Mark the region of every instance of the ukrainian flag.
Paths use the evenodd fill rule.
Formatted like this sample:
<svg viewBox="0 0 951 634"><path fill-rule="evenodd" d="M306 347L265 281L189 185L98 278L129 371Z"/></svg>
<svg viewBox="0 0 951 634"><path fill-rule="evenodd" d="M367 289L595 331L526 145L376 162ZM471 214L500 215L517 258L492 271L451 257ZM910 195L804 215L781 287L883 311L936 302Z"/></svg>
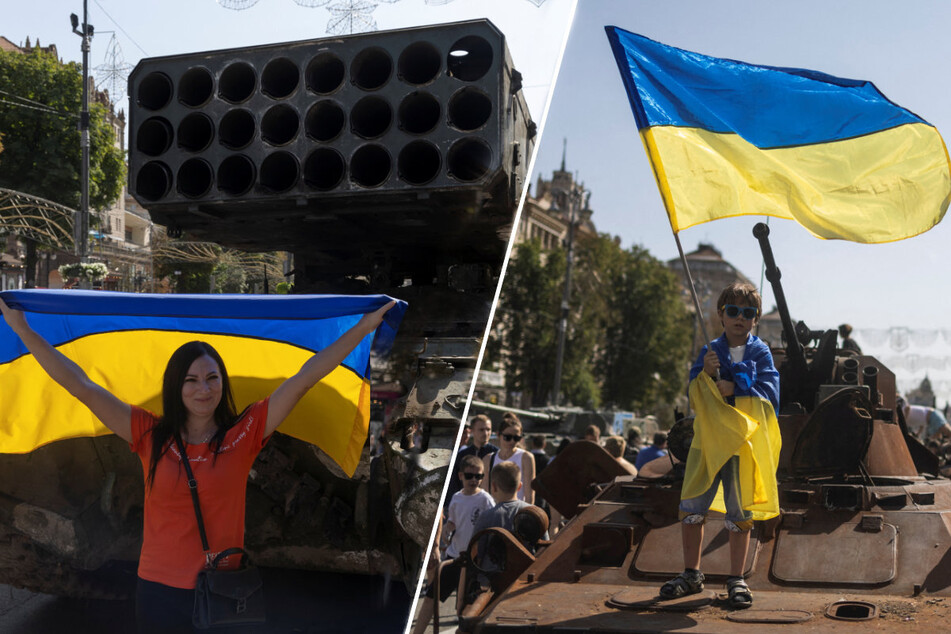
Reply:
<svg viewBox="0 0 951 634"><path fill-rule="evenodd" d="M810 70L761 66L707 56L671 47L609 25L607 33L674 232L711 220L742 215L765 215L795 220L817 237L875 243L899 240L927 231L942 219L951 200L951 165L944 142L936 129L915 114L891 102L871 82L839 78Z"/></svg>
<svg viewBox="0 0 951 634"><path fill-rule="evenodd" d="M98 291L28 291L4 291L1 296L11 306L25 311L31 327L86 371L90 378L124 401L161 414L161 382L169 356L182 344L197 339L206 341L220 352L230 376L238 410L271 394L284 379L294 374L309 357L337 339L364 315L377 309L392 299L383 295L361 296L284 295L161 295L114 293ZM365 338L336 369L310 390L280 427L280 431L320 447L350 475L355 472L367 434L369 419L371 349L382 354L390 347L407 305L400 300L374 334ZM105 435L111 433L87 408L47 376L5 322L0 319L0 453L24 453L62 439Z"/></svg>
<svg viewBox="0 0 951 634"><path fill-rule="evenodd" d="M735 455L739 456L739 479L742 509L752 512L753 520L765 520L779 515L779 501L776 474L781 446L781 434L773 405L767 400L755 395L736 396L734 407L725 402L712 378L704 371L691 381L689 388L690 401L696 413L694 420L694 434L687 460L681 494L682 499L697 497L708 491L721 467ZM712 511L726 512L722 484L711 506Z"/></svg>

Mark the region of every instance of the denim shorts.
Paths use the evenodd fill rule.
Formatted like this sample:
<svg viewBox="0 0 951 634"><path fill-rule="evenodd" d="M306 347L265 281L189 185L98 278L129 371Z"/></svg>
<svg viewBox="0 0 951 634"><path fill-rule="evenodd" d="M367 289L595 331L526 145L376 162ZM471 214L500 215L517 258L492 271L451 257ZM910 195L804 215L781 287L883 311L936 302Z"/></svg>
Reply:
<svg viewBox="0 0 951 634"><path fill-rule="evenodd" d="M749 530L752 526L752 513L742 508L740 496L739 469L739 456L732 456L721 468L715 477L709 489L701 495L693 498L682 499L679 506L681 520L693 516L705 517L718 491L718 484L722 483L723 487L726 510L726 520L740 530ZM699 523L689 521L686 523Z"/></svg>

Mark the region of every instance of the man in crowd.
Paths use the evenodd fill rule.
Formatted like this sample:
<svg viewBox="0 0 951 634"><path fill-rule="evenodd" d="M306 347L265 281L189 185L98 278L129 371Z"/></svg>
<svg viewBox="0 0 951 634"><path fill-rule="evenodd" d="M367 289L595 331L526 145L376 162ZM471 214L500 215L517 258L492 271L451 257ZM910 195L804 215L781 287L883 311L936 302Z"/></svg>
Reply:
<svg viewBox="0 0 951 634"><path fill-rule="evenodd" d="M545 450L546 444L546 437L542 434L536 434L531 438L532 446L531 452L534 456L536 469L535 468L536 477L546 467L550 459Z"/></svg>
<svg viewBox="0 0 951 634"><path fill-rule="evenodd" d="M490 493L495 503L494 507L481 511L471 532L473 536L488 528L497 527L512 531L515 516L520 509L533 506L517 498L518 491L521 487L521 469L513 462L500 462L493 467L491 474ZM421 634L425 631L432 619L433 599L428 597L421 600L413 634ZM486 571L494 570L494 565L490 558L480 558L480 568ZM488 540L479 544L479 552L484 553L488 544ZM481 585L488 586L488 580L480 574L479 581ZM456 586L451 586L449 592L456 589ZM546 532L543 539L549 538ZM534 546L526 543L526 547ZM439 591L443 594L443 586ZM476 471L474 465L471 470ZM442 585L443 579L439 579Z"/></svg>
<svg viewBox="0 0 951 634"><path fill-rule="evenodd" d="M951 436L951 427L940 410L925 406L908 404L903 397L898 396L898 406L901 410L907 425L909 432L916 436L924 442L933 439L947 441Z"/></svg>
<svg viewBox="0 0 951 634"><path fill-rule="evenodd" d="M473 532L473 536L488 528L499 527L512 531L513 521L517 512L521 509L532 505L517 498L517 494L522 485L521 480L521 469L513 462L500 462L493 467L491 477L490 492L496 504L493 508L482 512L477 520ZM543 539L548 539L546 535Z"/></svg>
<svg viewBox="0 0 951 634"><path fill-rule="evenodd" d="M603 445L604 449L626 470L632 475L637 475L637 470L634 464L625 459L624 454L625 452L626 442L623 437L613 435L605 437Z"/></svg>
<svg viewBox="0 0 951 634"><path fill-rule="evenodd" d="M600 440L601 430L597 425L592 424L587 426L584 435L584 439L600 444Z"/></svg>
<svg viewBox="0 0 951 634"><path fill-rule="evenodd" d="M635 464L635 466L639 471L643 465L657 458L667 455L667 434L664 432L656 432L653 438L653 444L639 451Z"/></svg>
<svg viewBox="0 0 951 634"><path fill-rule="evenodd" d="M438 601L445 602L458 586L462 564L459 555L467 549L475 527L482 514L493 508L496 503L492 496L480 487L484 477L483 462L474 455L461 457L456 463L457 477L461 484L461 490L454 494L448 508L447 519L442 528L449 534L449 542L445 558L453 560L451 564L442 567L439 582L440 587ZM432 616L436 599L435 584L431 583L426 590L426 595L422 597L414 634L421 634L425 631Z"/></svg>
<svg viewBox="0 0 951 634"><path fill-rule="evenodd" d="M861 355L862 351L860 347L851 336L852 330L852 326L848 324L841 324L839 327L839 333L842 339L840 349L853 352L857 355Z"/></svg>

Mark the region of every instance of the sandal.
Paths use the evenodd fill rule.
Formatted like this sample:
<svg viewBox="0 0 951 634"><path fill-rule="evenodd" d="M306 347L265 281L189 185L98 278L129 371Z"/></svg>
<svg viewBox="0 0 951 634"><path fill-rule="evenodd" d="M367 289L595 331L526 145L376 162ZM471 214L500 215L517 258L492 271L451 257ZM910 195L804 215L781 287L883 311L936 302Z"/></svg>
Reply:
<svg viewBox="0 0 951 634"><path fill-rule="evenodd" d="M744 609L752 606L752 595L748 586L742 577L732 577L727 580L726 585L728 592L729 605L735 609Z"/></svg>
<svg viewBox="0 0 951 634"><path fill-rule="evenodd" d="M673 579L665 583L661 588L659 593L661 598L666 599L672 599L701 592L703 589L704 575L698 571L686 571L686 570Z"/></svg>

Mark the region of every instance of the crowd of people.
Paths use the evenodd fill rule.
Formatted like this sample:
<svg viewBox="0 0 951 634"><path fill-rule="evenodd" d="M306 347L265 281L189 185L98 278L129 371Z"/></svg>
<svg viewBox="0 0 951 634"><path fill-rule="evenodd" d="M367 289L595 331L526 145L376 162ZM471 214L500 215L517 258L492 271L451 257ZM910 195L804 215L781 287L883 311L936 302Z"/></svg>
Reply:
<svg viewBox="0 0 951 634"><path fill-rule="evenodd" d="M439 561L446 561L439 578L439 600L444 601L457 589L461 569L459 555L466 550L471 539L483 529L494 526L512 530L516 514L527 507L539 507L550 518L548 538L557 533L562 517L533 489L532 480L548 467L571 442L593 442L602 447L632 475L638 475L638 465L666 456L667 433L660 432L654 435L652 445L642 443L640 429L631 426L626 438L614 435L602 436L602 429L596 425L589 425L580 438L562 438L556 446L550 446L545 434L527 435L516 413L506 412L501 418L497 433L493 435L493 421L488 415L478 414L465 423L446 495L437 533L438 548L434 548L425 595L421 602L414 632L424 632L432 617L436 585L434 579ZM530 550L534 545L525 542Z"/></svg>
<svg viewBox="0 0 951 634"><path fill-rule="evenodd" d="M551 447L545 434L526 435L519 417L510 411L502 415L497 434L493 435L493 422L487 415L481 414L475 416L466 423L462 435L462 442L455 459L455 464L458 468L468 456L480 459L485 480L482 484L486 491L490 489L493 469L497 464L509 462L519 467L520 485L517 495L517 499L548 509L545 501L537 496L532 486L532 480L544 470L571 442L582 441L595 443L602 447L632 475L637 475L639 469L648 462L667 455L667 434L661 431L653 435L651 444L645 444L641 438L641 430L637 427L630 427L626 438L615 435L602 436L602 429L596 425L589 425L580 438L563 438L555 447ZM453 478L450 482L444 504L444 518L456 494L464 489L465 482L460 478Z"/></svg>

